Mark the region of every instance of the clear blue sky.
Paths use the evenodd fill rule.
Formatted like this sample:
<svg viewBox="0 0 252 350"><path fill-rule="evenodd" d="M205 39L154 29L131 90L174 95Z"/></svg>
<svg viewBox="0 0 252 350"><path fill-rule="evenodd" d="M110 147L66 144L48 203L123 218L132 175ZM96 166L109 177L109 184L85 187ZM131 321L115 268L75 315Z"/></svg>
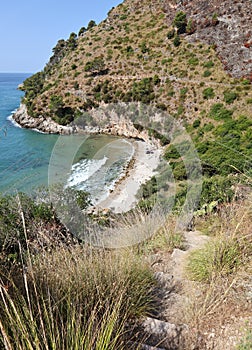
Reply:
<svg viewBox="0 0 252 350"><path fill-rule="evenodd" d="M98 23L106 18L108 11L114 6L118 5L122 0L41 0L5 0L1 2L0 29L0 72L36 72L42 70L44 66L48 61L52 53L52 49L56 44L59 39L67 39L72 31L78 33L82 26L87 26L89 20L93 19Z"/></svg>

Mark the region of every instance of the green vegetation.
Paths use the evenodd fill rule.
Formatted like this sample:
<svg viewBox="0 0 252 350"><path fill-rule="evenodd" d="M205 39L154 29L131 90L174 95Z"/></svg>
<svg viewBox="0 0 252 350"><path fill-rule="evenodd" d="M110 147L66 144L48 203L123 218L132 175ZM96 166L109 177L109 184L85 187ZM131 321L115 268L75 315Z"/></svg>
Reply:
<svg viewBox="0 0 252 350"><path fill-rule="evenodd" d="M105 65L104 61L102 57L97 57L92 61L88 61L85 66L84 69L86 72L90 72L94 74L98 74L104 71L105 69Z"/></svg>
<svg viewBox="0 0 252 350"><path fill-rule="evenodd" d="M144 260L133 248L117 251L107 251L103 249L95 249L81 244L67 232L65 227L60 223L50 204L43 200L39 203L22 194L12 197L1 197L0 206L1 215L0 230L0 281L0 309L1 313L0 328L0 348L41 349L51 348L70 349L124 349L134 326L134 320L152 312L155 300L154 291L156 283L149 268ZM86 202L86 198L80 197L77 191L77 200L81 201L81 205Z"/></svg>
<svg viewBox="0 0 252 350"><path fill-rule="evenodd" d="M173 25L177 28L178 34L182 34L186 32L187 22L186 13L185 13L181 11L176 14L176 15L173 22Z"/></svg>
<svg viewBox="0 0 252 350"><path fill-rule="evenodd" d="M90 20L87 27L87 30L89 30L95 27L96 26L96 22L94 20Z"/></svg>
<svg viewBox="0 0 252 350"><path fill-rule="evenodd" d="M248 329L245 336L244 337L244 338L239 344L237 347L237 350L250 350L252 347L252 330L250 329Z"/></svg>
<svg viewBox="0 0 252 350"><path fill-rule="evenodd" d="M209 117L214 119L218 121L222 120L226 120L231 118L233 113L231 110L226 109L222 103L219 103L212 105L210 109L209 116Z"/></svg>
<svg viewBox="0 0 252 350"><path fill-rule="evenodd" d="M236 92L232 91L225 91L224 94L224 100L227 104L231 104L232 103L236 100L238 96Z"/></svg>
<svg viewBox="0 0 252 350"><path fill-rule="evenodd" d="M201 248L194 251L190 254L187 270L191 278L198 281L212 284L214 281L227 280L236 274L238 270L244 266L250 266L251 261L252 245L251 235L247 234L250 229L251 212L249 207L242 209L238 206L233 205L224 210L220 213L218 226L215 226L212 232L213 237ZM215 225L219 217L215 214L211 216ZM212 225L209 219L207 222L208 228Z"/></svg>
<svg viewBox="0 0 252 350"><path fill-rule="evenodd" d="M187 315L191 329L190 336L197 333L197 340L190 348L204 348L197 343L203 331L226 324L211 319L218 315L225 315L227 304L234 314L239 294L244 296L246 285L238 273L248 275L251 252L251 218L244 208L250 207L250 202L240 209L240 218L236 217L237 212L227 209L240 204L250 191L252 149L251 112L252 91L250 79L233 79L224 68L212 45L184 40L185 36L201 29L201 24L210 28L218 23L217 13L199 19L199 26L181 10L169 21L165 14L166 9L152 4L151 11L138 0L134 12L125 3L110 12L109 20L97 25L92 21L77 34L71 33L68 40L59 40L53 51L53 55L44 70L27 79L22 88L26 92L23 101L27 106L29 115L50 117L60 124L66 125L73 121L92 126L110 126L110 115L118 112L113 103L117 104L119 115L124 115L123 102L135 102L140 107L129 106L135 128L142 132L145 124L146 133L164 146L164 163L157 174L142 186L138 194L139 202L137 208L124 215L107 214L90 216L98 225L102 225L103 233L121 223L127 233L129 227L133 227L134 237L146 230L150 231L149 224L137 226L159 201L161 207L174 209L168 223L174 228L166 228L167 222L153 236L130 249L117 251L91 248L75 239L59 220L52 206L44 201L33 201L24 195L0 198L1 294L0 348L10 343L9 348L62 349L128 349L135 320L152 312L156 283L152 276L169 257L174 248L185 249L183 234L175 231L177 216L185 202L188 192L193 191L193 180L202 174L202 190L192 224L209 235L209 242L191 255L188 269L190 278L200 282L196 291L192 315ZM185 160L191 146L176 133L170 115L177 125L183 125L197 152L200 161L194 160L188 165ZM73 197L83 211L89 203L88 193L76 192ZM92 116L91 109L109 104L100 121ZM245 350L250 347L250 333L238 347ZM144 105L159 107L160 113L146 113ZM229 292L237 297L229 304ZM147 262L151 262L155 269L150 270ZM69 208L69 200L61 204ZM182 311L187 314L188 304ZM171 133L171 139L164 133Z"/></svg>
<svg viewBox="0 0 252 350"><path fill-rule="evenodd" d="M214 98L215 95L214 92L213 88L207 88L203 90L203 98L206 99L210 99Z"/></svg>
<svg viewBox="0 0 252 350"><path fill-rule="evenodd" d="M136 317L140 317L150 311L152 300L152 291L155 285L153 278L147 267L133 255L128 253L112 253L87 251L84 249L72 248L55 251L49 253L45 252L34 261L29 261L27 274L23 273L25 288L24 292L13 280L7 280L11 286L11 290L8 294L1 283L1 324L0 341L1 345L8 344L16 348L29 349L53 348L68 349L78 348L91 349L123 349L127 340L128 322Z"/></svg>
<svg viewBox="0 0 252 350"><path fill-rule="evenodd" d="M174 40L173 38L173 43L175 47L176 47L180 46L181 42L179 35L175 35Z"/></svg>

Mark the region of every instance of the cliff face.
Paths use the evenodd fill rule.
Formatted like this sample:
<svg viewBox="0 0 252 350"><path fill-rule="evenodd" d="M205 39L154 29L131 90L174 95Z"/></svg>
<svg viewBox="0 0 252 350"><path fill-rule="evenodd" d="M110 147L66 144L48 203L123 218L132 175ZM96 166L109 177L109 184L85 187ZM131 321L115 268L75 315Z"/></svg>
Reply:
<svg viewBox="0 0 252 350"><path fill-rule="evenodd" d="M251 114L251 86L250 82L252 69L252 25L251 21L252 1L246 0L233 2L226 0L220 3L214 1L125 0L122 4L111 10L104 21L77 36L71 34L68 40L59 40L53 50L54 54L43 71L24 81L22 88L26 93L24 100L30 119L25 114L22 118L20 113L13 117L24 126L32 126L44 131L57 132L68 132L68 129L55 126L59 124L66 126L88 111L98 107L103 103L138 102L155 105L175 118L191 124L197 120L208 122L207 116L213 103L220 103L227 107L230 102L225 96L233 94L234 117ZM174 21L179 11L186 15L185 30L177 36ZM92 120L88 117L85 124L92 126Z"/></svg>
<svg viewBox="0 0 252 350"><path fill-rule="evenodd" d="M235 77L241 77L245 76L252 79L252 2L248 0L234 1L181 1L179 7L186 12L195 24L195 33L188 37L188 41L193 42L199 40L211 45L212 44L216 47L216 51L223 64L225 70Z"/></svg>

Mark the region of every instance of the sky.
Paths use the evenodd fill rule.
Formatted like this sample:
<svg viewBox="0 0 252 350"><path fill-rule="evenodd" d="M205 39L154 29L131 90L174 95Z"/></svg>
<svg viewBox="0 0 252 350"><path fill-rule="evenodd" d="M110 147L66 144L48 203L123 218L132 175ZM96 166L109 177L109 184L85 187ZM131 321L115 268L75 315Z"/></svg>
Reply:
<svg viewBox="0 0 252 350"><path fill-rule="evenodd" d="M107 17L108 11L122 2L122 0L39 0L6 0L1 2L0 9L0 72L20 72L34 73L42 70L52 54L52 49L56 44L59 39L68 39L71 32L77 33L81 27L86 26L91 19L95 20L97 24Z"/></svg>

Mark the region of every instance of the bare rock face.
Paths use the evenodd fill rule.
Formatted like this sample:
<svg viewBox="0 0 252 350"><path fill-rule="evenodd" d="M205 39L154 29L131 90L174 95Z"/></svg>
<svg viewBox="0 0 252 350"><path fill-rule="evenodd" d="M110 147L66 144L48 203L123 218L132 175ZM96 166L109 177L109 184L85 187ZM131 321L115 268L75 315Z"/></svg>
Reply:
<svg viewBox="0 0 252 350"><path fill-rule="evenodd" d="M233 1L229 0L223 1L212 0L204 1L206 0L193 1L180 1L177 10L181 10L185 12L188 18L192 20L195 26L195 32L187 36L187 40L193 42L199 40L214 46L224 66L224 69L234 77L246 77L252 80L252 4L251 0L239 0Z"/></svg>
<svg viewBox="0 0 252 350"><path fill-rule="evenodd" d="M13 116L13 118L20 126L24 128L35 129L41 132L47 133L60 134L69 134L73 132L72 127L64 126L60 125L55 122L50 118L46 118L42 116L38 117L39 118L34 118L28 115L26 106L23 104L21 104L17 111Z"/></svg>

